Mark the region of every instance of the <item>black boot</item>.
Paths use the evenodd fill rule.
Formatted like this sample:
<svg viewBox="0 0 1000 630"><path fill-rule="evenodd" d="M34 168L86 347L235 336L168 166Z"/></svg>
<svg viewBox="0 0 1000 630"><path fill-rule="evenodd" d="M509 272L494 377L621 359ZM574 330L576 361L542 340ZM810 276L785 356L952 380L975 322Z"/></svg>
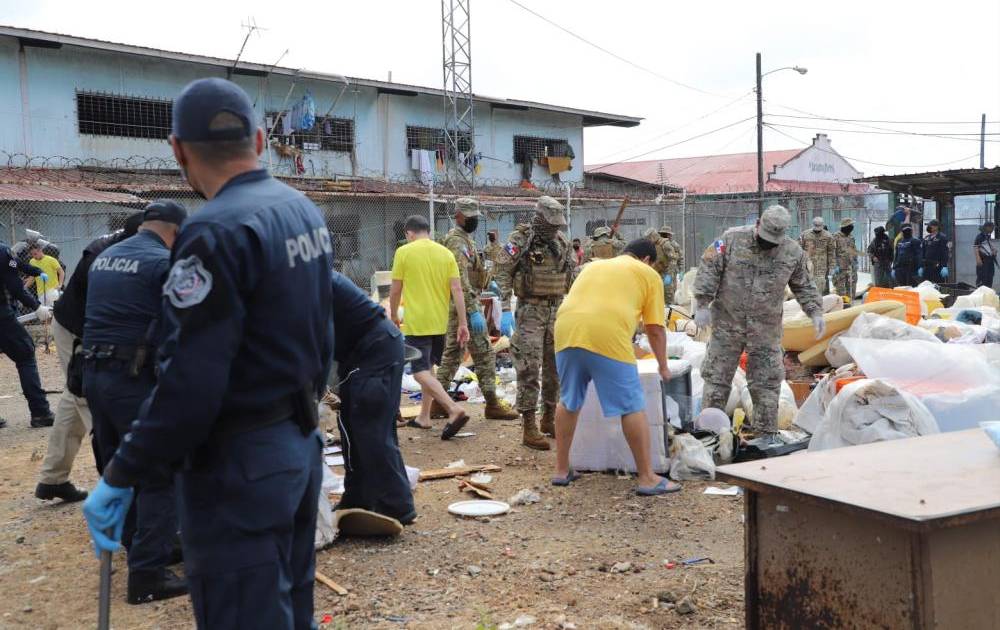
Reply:
<svg viewBox="0 0 1000 630"><path fill-rule="evenodd" d="M188 594L188 587L185 579L179 577L167 568L160 570L152 570L130 571L128 577L127 600L129 604L139 604L181 596Z"/></svg>
<svg viewBox="0 0 1000 630"><path fill-rule="evenodd" d="M30 427L35 428L51 427L54 422L54 416L51 412L46 414L37 416L32 416L30 420Z"/></svg>
<svg viewBox="0 0 1000 630"><path fill-rule="evenodd" d="M81 501L87 497L88 493L75 487L72 483L68 481L60 484L52 484L38 483L35 490L35 497L43 500L60 499L64 502L69 503Z"/></svg>

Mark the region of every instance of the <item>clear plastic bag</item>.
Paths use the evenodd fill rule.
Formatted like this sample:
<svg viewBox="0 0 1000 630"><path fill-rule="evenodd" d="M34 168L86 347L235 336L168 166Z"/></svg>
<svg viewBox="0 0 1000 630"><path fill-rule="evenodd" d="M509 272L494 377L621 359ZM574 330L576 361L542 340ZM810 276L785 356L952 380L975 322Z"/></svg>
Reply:
<svg viewBox="0 0 1000 630"><path fill-rule="evenodd" d="M710 452L701 441L689 434L676 434L671 444L671 454L670 477L675 480L711 480L715 478L715 462Z"/></svg>

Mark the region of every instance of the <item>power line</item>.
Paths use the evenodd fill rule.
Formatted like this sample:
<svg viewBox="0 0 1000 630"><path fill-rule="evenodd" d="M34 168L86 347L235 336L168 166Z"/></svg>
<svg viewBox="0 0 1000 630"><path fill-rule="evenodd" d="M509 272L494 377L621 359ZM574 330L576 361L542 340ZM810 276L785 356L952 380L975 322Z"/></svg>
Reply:
<svg viewBox="0 0 1000 630"><path fill-rule="evenodd" d="M529 8L517 0L508 0L513 4L525 11L574 38L616 59L650 75L680 87L710 96L721 98L727 98L729 96L702 89L666 76L639 64L593 42L565 27Z"/></svg>
<svg viewBox="0 0 1000 630"><path fill-rule="evenodd" d="M980 142L980 134L967 134L967 136L949 135L903 131L901 130L867 130L835 128L828 128L786 124L778 123L769 123L769 126L778 127L842 133L849 133L871 135L903 135L929 138ZM1000 142L1000 140L991 140L987 139L986 142L993 143ZM986 136L1000 135L996 133L987 133Z"/></svg>
<svg viewBox="0 0 1000 630"><path fill-rule="evenodd" d="M656 148L650 150L613 163L605 164L590 171L591 173L601 171L607 168L633 160L637 158L644 157L652 153L674 147L724 130L756 118L754 115L694 136L689 137L683 140Z"/></svg>
<svg viewBox="0 0 1000 630"><path fill-rule="evenodd" d="M957 124L969 124L980 125L982 121L978 120L929 121L913 120L891 120L859 119L826 117L817 115L799 116L788 114L769 114L769 116L775 117L797 119L810 119L849 123L869 123L892 124L921 124L934 125ZM987 124L1000 124L1000 121L987 121ZM775 103L777 106L798 111L786 106Z"/></svg>
<svg viewBox="0 0 1000 630"><path fill-rule="evenodd" d="M891 168L927 168L950 165L965 161L979 156L978 152L971 155L950 161L932 164L912 164L906 165L881 163L845 155L834 151L814 147L819 151L840 157L855 162ZM771 125L766 122L764 126L781 135L807 147L814 146L811 142L804 141L780 130Z"/></svg>

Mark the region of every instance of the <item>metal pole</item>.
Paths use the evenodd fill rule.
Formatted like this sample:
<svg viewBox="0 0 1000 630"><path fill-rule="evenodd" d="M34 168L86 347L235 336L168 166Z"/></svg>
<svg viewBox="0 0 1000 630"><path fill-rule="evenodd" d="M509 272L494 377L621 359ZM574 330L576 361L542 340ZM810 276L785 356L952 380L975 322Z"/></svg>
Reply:
<svg viewBox="0 0 1000 630"><path fill-rule="evenodd" d="M435 234L435 221L434 198L434 186L433 173L430 178L429 187L429 218L431 239L433 239Z"/></svg>
<svg viewBox="0 0 1000 630"><path fill-rule="evenodd" d="M102 551L100 555L100 575L98 619L97 626L98 630L108 630L110 626L111 582L112 554L108 551Z"/></svg>
<svg viewBox="0 0 1000 630"><path fill-rule="evenodd" d="M981 127L980 150L980 168L983 169L985 168L985 143L986 121L986 115L987 114L983 113L981 119Z"/></svg>
<svg viewBox="0 0 1000 630"><path fill-rule="evenodd" d="M763 162L763 127L762 94L761 53L756 53L756 89L757 111L757 163L758 199L757 203L758 209L757 214L759 219L763 212L764 181Z"/></svg>

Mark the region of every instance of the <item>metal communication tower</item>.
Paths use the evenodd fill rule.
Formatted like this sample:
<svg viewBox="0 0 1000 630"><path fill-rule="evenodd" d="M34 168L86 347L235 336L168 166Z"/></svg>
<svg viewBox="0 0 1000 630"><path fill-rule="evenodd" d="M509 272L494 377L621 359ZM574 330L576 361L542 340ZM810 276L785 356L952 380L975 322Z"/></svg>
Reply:
<svg viewBox="0 0 1000 630"><path fill-rule="evenodd" d="M460 155L469 156L475 149L471 57L470 0L442 0L443 70L445 119L444 130L447 155L446 160L453 158L458 181L474 186L474 161L470 159L461 160ZM451 172L446 166L447 177L453 183Z"/></svg>

